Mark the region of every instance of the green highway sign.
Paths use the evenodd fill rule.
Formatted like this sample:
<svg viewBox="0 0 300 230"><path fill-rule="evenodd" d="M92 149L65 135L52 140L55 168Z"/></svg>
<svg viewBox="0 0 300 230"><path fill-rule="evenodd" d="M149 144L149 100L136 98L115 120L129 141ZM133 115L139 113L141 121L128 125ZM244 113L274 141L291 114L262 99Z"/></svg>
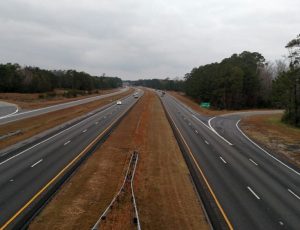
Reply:
<svg viewBox="0 0 300 230"><path fill-rule="evenodd" d="M210 108L210 102L201 102L200 106L203 108Z"/></svg>

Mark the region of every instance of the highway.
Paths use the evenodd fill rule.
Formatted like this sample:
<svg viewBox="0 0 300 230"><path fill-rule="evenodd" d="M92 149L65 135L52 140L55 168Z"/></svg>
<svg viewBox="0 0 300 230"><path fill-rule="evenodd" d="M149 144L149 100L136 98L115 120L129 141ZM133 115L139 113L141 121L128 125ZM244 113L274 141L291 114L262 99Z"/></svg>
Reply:
<svg viewBox="0 0 300 230"><path fill-rule="evenodd" d="M31 117L37 116L43 114L59 110L75 106L83 104L90 102L108 97L122 93L128 90L130 88L126 87L116 92L111 93L92 97L87 98L59 104L46 107L27 111L17 111L17 113L12 112L11 115L1 116L1 114L0 115L0 125ZM6 108L5 113L6 114L10 114L9 110L8 112ZM1 112L1 108L0 107L0 112Z"/></svg>
<svg viewBox="0 0 300 230"><path fill-rule="evenodd" d="M118 105L114 103L109 107L104 109L69 127L41 140L37 143L30 145L24 150L14 151L13 155L7 154L4 158L0 158L0 229L8 229L19 228L19 222L30 213L31 209L36 206L47 191L54 187L58 180L81 158L86 154L93 144L97 143L122 115L138 101L132 95L121 101L123 105ZM139 92L140 96L142 96L142 92Z"/></svg>
<svg viewBox="0 0 300 230"><path fill-rule="evenodd" d="M9 103L1 101L0 102L0 119L17 113L18 111L18 107L16 105Z"/></svg>
<svg viewBox="0 0 300 230"><path fill-rule="evenodd" d="M298 169L277 157L272 153L265 150L251 141L246 135L241 132L238 125L241 118L244 114L235 114L213 118L202 116L181 103L181 102L167 94L161 98L166 110L174 124L173 128L181 139L187 154L197 174L194 180L196 187L202 184L206 186L211 199L214 201L216 211L223 221L223 225L215 228L240 229L300 229L300 174Z"/></svg>

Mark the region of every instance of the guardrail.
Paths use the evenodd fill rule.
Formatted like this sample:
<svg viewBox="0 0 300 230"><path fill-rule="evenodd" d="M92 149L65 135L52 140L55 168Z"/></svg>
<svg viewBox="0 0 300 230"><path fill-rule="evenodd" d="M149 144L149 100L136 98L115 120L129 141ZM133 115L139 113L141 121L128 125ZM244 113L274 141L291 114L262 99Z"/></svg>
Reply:
<svg viewBox="0 0 300 230"><path fill-rule="evenodd" d="M99 229L101 225L101 221L105 221L107 216L114 205L117 201L123 191L125 191L126 182L130 182L132 201L132 202L134 209L135 214L134 212L135 217L134 217L133 221L137 226L137 230L141 230L141 227L138 212L135 196L134 194L133 183L135 173L138 160L138 152L134 151L131 156L128 168L127 169L122 185L120 189L102 214L93 227L92 230L97 230Z"/></svg>
<svg viewBox="0 0 300 230"><path fill-rule="evenodd" d="M136 201L134 193L133 184L136 168L138 160L138 153L136 156L135 166L134 164L133 174L131 182L131 183L132 199L135 212L135 216L136 220L135 218L137 225L137 229L140 230L141 230L141 228L138 212Z"/></svg>

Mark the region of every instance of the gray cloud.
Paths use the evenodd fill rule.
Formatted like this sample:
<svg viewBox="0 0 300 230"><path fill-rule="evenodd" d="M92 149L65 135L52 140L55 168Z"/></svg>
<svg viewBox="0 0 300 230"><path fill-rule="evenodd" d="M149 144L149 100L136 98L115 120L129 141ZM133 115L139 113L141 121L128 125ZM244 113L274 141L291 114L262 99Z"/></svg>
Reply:
<svg viewBox="0 0 300 230"><path fill-rule="evenodd" d="M275 0L271 1L263 0L213 0L209 1L195 0L168 0L162 1L154 0L150 1L142 0L92 0L86 1L56 0L10 0L0 2L0 62L17 62L24 65L33 65L51 69L71 69L83 70L96 75L104 73L108 75L117 75L125 79L135 79L141 77L171 77L182 76L194 67L211 62L219 61L233 53L238 53L244 50L261 52L268 60L276 60L286 53L284 45L298 34L300 26L299 1L293 0Z"/></svg>

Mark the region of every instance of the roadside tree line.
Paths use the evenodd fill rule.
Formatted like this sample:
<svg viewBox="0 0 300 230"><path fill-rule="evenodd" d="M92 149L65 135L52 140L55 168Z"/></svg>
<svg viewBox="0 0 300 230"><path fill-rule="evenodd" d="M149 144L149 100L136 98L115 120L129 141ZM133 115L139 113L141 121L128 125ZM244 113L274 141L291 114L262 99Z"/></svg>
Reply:
<svg viewBox="0 0 300 230"><path fill-rule="evenodd" d="M273 83L274 101L279 104L285 109L285 113L283 119L285 122L295 126L300 127L300 33L296 38L290 41L286 46L289 52L289 67L283 71L279 72L275 79Z"/></svg>
<svg viewBox="0 0 300 230"><path fill-rule="evenodd" d="M151 88L156 89L163 90L180 91L184 91L184 84L183 80L178 80L180 79L175 80L171 80L168 78L164 79L142 79L135 81L128 81L131 85L138 86L142 86Z"/></svg>
<svg viewBox="0 0 300 230"><path fill-rule="evenodd" d="M300 34L295 39L291 40L286 46L289 52L288 61L279 60L272 63L266 61L261 53L245 51L239 54L233 54L231 57L223 59L221 62L204 65L192 69L191 72L186 74L183 80L171 80L167 78L163 80L157 79L132 81L131 84L154 88L156 89L181 91L192 98L199 103L202 102L210 102L211 106L216 109L234 109L257 108L282 108L286 110L282 120L288 123L300 127Z"/></svg>
<svg viewBox="0 0 300 230"><path fill-rule="evenodd" d="M59 88L91 92L89 91L97 90L115 88L122 86L122 80L117 77L113 77L99 76L101 77L92 76L87 73L83 72L79 72L75 70L53 70L55 71L41 69L37 67L22 67L17 64L6 63L8 64L0 64L0 92L9 92L32 93L40 93L53 91L55 89Z"/></svg>

